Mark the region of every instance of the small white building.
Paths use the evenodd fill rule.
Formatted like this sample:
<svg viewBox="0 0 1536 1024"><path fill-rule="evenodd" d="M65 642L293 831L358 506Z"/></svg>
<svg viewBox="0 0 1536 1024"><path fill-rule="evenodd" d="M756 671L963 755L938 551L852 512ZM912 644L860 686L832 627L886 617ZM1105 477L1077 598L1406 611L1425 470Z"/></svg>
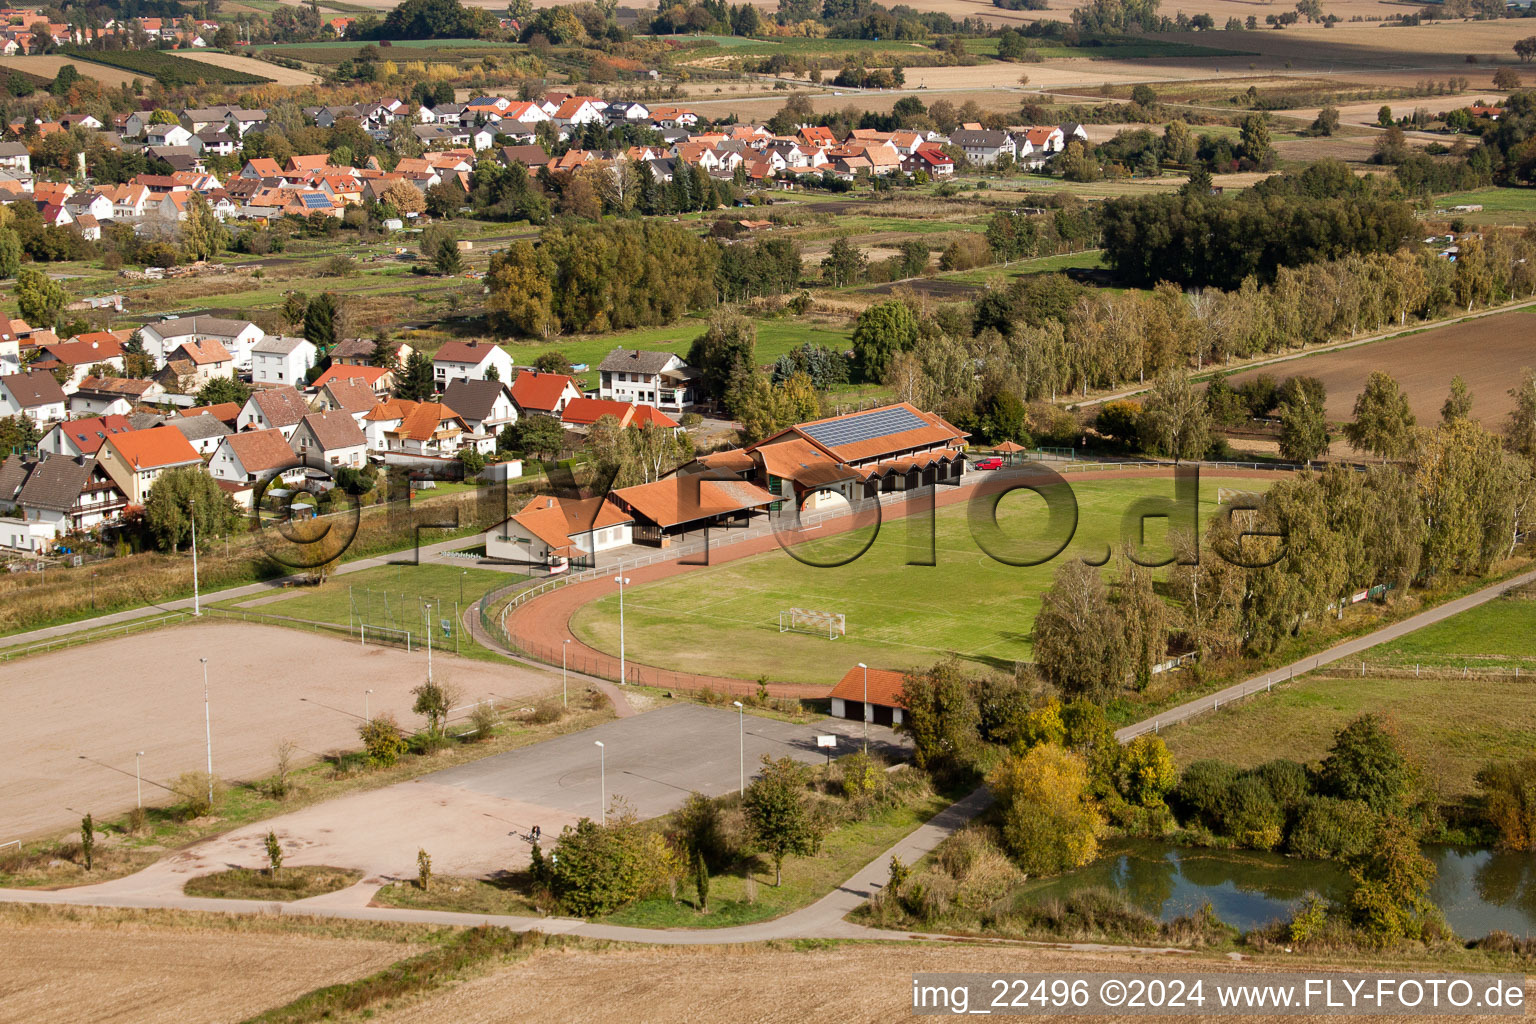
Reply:
<svg viewBox="0 0 1536 1024"><path fill-rule="evenodd" d="M267 335L251 347L251 363L252 383L256 385L286 385L299 386L304 382L308 371L315 363L318 353L316 346L304 338Z"/></svg>
<svg viewBox="0 0 1536 1024"><path fill-rule="evenodd" d="M29 372L0 376L0 417L25 415L40 426L63 420L66 414L66 395L51 373L39 369Z"/></svg>
<svg viewBox="0 0 1536 1024"><path fill-rule="evenodd" d="M296 482L303 479L304 473L303 465L278 429L265 429L232 434L223 437L208 464L208 472L217 479L238 483L260 484L280 475L286 482Z"/></svg>
<svg viewBox="0 0 1536 1024"><path fill-rule="evenodd" d="M596 553L632 544L633 517L603 498L570 499L540 495L532 499L521 511L489 530L485 535L486 557L546 568L553 572L564 572L573 561L580 565L594 565Z"/></svg>
<svg viewBox="0 0 1536 1024"><path fill-rule="evenodd" d="M237 431L259 430L276 428L281 431L285 439L291 438L301 421L311 410L304 396L291 386L281 386L254 392L241 409L236 420Z"/></svg>
<svg viewBox="0 0 1536 1024"><path fill-rule="evenodd" d="M319 462L329 469L344 467L359 469L366 465L367 441L365 434L351 415L341 409L327 412L315 412L305 416L289 441L292 450L309 465Z"/></svg>
<svg viewBox="0 0 1536 1024"><path fill-rule="evenodd" d="M454 380L461 379L510 381L514 374L514 364L509 354L497 344L478 341L468 342L449 342L440 347L433 359L434 380L440 391Z"/></svg>

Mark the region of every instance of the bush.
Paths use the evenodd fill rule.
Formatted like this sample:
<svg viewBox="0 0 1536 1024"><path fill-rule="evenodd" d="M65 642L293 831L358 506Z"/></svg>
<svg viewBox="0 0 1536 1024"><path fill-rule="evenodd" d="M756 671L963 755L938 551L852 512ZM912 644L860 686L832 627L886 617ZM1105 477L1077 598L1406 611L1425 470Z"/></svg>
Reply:
<svg viewBox="0 0 1536 1024"><path fill-rule="evenodd" d="M1311 797L1300 805L1296 820L1286 841L1286 850L1295 856L1312 859L1345 861L1363 855L1368 849L1375 833L1377 818L1366 803L1356 800L1343 800L1327 797Z"/></svg>
<svg viewBox="0 0 1536 1024"><path fill-rule="evenodd" d="M1238 775L1237 768L1224 762L1213 760L1201 760L1192 763L1185 770L1173 794L1175 808L1181 816L1214 831L1221 831L1221 810L1228 791Z"/></svg>
<svg viewBox="0 0 1536 1024"><path fill-rule="evenodd" d="M364 745L370 765L375 768L393 766L405 752L407 744L395 718L388 713L378 715L359 727L359 733Z"/></svg>
<svg viewBox="0 0 1536 1024"><path fill-rule="evenodd" d="M536 704L531 713L526 716L526 720L529 724L538 725L551 724L560 720L564 713L564 709L561 703L553 699L545 699Z"/></svg>
<svg viewBox="0 0 1536 1024"><path fill-rule="evenodd" d="M1498 833L1498 846L1502 849L1524 851L1536 849L1536 758L1527 758L1513 763L1489 763L1477 772L1476 781L1482 792L1485 817Z"/></svg>
<svg viewBox="0 0 1536 1024"><path fill-rule="evenodd" d="M476 704L469 716L469 721L472 731L464 734L464 738L474 742L483 742L493 738L494 730L499 721L499 717L493 705L487 702Z"/></svg>
<svg viewBox="0 0 1536 1024"><path fill-rule="evenodd" d="M210 775L203 771L185 772L170 783L170 789L178 799L183 817L190 819L207 816L215 811L221 803L225 790L223 783L216 777L212 778L212 797L210 801Z"/></svg>
<svg viewBox="0 0 1536 1024"><path fill-rule="evenodd" d="M609 913L662 888L681 874L675 855L659 834L645 829L631 812L612 815L607 824L598 824L584 817L575 828L566 828L557 841L551 870L551 888L563 911L585 917Z"/></svg>
<svg viewBox="0 0 1536 1024"><path fill-rule="evenodd" d="M1311 783L1306 767L1300 763L1283 759L1275 759L1259 766L1248 773L1263 782L1279 806L1288 813L1293 812L1311 793Z"/></svg>
<svg viewBox="0 0 1536 1024"><path fill-rule="evenodd" d="M1003 810L1003 840L1016 865L1031 875L1054 875L1090 862L1098 852L1097 838L1101 823L1096 810L1084 799L1087 788L1087 772L1082 758L1054 744L1043 744L1023 755L1011 757L997 768L988 780Z"/></svg>

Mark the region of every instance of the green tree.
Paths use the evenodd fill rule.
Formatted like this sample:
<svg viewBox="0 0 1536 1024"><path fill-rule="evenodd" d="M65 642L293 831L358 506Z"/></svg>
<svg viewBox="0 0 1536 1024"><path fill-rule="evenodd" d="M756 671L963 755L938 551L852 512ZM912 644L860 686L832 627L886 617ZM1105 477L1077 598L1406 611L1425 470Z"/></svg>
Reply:
<svg viewBox="0 0 1536 1024"><path fill-rule="evenodd" d="M448 714L453 707L456 696L453 690L444 684L433 681L426 681L410 691L416 698L412 708L413 713L420 715L426 720L428 737L439 739L443 737Z"/></svg>
<svg viewBox="0 0 1536 1024"><path fill-rule="evenodd" d="M1363 801L1379 814L1402 812L1408 799L1413 779L1412 769L1395 734L1378 715L1367 713L1357 717L1336 733L1333 744L1318 768L1316 786L1320 794L1342 799Z"/></svg>
<svg viewBox="0 0 1536 1024"><path fill-rule="evenodd" d="M1380 370L1372 372L1365 387L1357 398L1353 410L1354 419L1343 428L1346 438L1357 451L1368 451L1384 459L1404 457L1412 448L1415 422L1407 397L1390 374Z"/></svg>
<svg viewBox="0 0 1536 1024"><path fill-rule="evenodd" d="M405 366L397 382L396 389L399 396L406 399L419 402L428 400L433 396L435 389L432 358L420 350L414 350L407 359Z"/></svg>
<svg viewBox="0 0 1536 1024"><path fill-rule="evenodd" d="M444 236L437 240L432 256L434 266L439 274L443 276L455 276L463 271L463 262L456 239L450 236Z"/></svg>
<svg viewBox="0 0 1536 1024"><path fill-rule="evenodd" d="M709 870L702 851L695 851L693 863L693 874L700 912L707 912L708 906L710 883Z"/></svg>
<svg viewBox="0 0 1536 1024"><path fill-rule="evenodd" d="M573 371L572 365L564 354L555 350L543 352L533 360L532 367L539 372L570 375Z"/></svg>
<svg viewBox="0 0 1536 1024"><path fill-rule="evenodd" d="M1087 793L1087 772L1081 757L1049 742L1004 760L987 779L1001 809L1003 841L1015 863L1031 876L1050 876L1087 864L1096 856L1101 822Z"/></svg>
<svg viewBox="0 0 1536 1024"><path fill-rule="evenodd" d="M1113 606L1099 570L1074 558L1063 563L1056 573L1050 588L1041 596L1041 607L1033 624L1032 642L1037 665L1042 675L1065 694L1100 701L1110 696L1130 678L1132 661L1120 614Z"/></svg>
<svg viewBox="0 0 1536 1024"><path fill-rule="evenodd" d="M0 418L0 459L10 454L24 452L34 449L43 436L37 425L28 415L18 414L13 416Z"/></svg>
<svg viewBox="0 0 1536 1024"><path fill-rule="evenodd" d="M702 392L711 399L724 400L734 385L738 386L755 371L756 326L754 321L730 310L720 309L711 314L706 331L691 342L686 358L687 364L701 374L699 381Z"/></svg>
<svg viewBox="0 0 1536 1024"><path fill-rule="evenodd" d="M1141 441L1149 453L1164 457L1172 457L1176 463L1183 460L1197 460L1203 457L1210 443L1209 417L1203 392L1197 391L1183 373L1173 372L1160 377L1144 404L1138 425Z"/></svg>
<svg viewBox="0 0 1536 1024"><path fill-rule="evenodd" d="M1319 457L1328 451L1330 440L1323 408L1305 393L1296 395L1293 401L1283 402L1278 409L1281 427L1279 442L1279 452L1283 458L1299 461L1308 461Z"/></svg>
<svg viewBox="0 0 1536 1024"><path fill-rule="evenodd" d="M51 280L45 273L30 267L20 269L16 277L15 295L22 318L35 327L53 327L67 300L67 294L61 283Z"/></svg>
<svg viewBox="0 0 1536 1024"><path fill-rule="evenodd" d="M955 766L966 758L976 743L979 714L975 700L956 660L952 658L936 664L924 672L908 672L903 681L899 702L904 711L900 729L913 739L914 763L921 768L946 768Z"/></svg>
<svg viewBox="0 0 1536 1024"><path fill-rule="evenodd" d="M1244 117L1240 126L1240 145L1243 156L1260 169L1266 169L1273 164L1274 156L1271 133L1266 115L1260 112L1253 112Z"/></svg>
<svg viewBox="0 0 1536 1024"><path fill-rule="evenodd" d="M265 841L265 849L268 857L270 877L277 878L283 862L283 853L281 845L275 834L275 831L269 829Z"/></svg>
<svg viewBox="0 0 1536 1024"><path fill-rule="evenodd" d="M782 863L787 856L812 856L818 850L821 839L821 826L812 812L808 798L809 771L805 765L788 756L775 760L764 754L762 772L747 788L743 801L743 810L748 833L753 843L774 861L777 887L782 884Z"/></svg>
<svg viewBox="0 0 1536 1024"><path fill-rule="evenodd" d="M322 355L328 354L338 340L337 333L337 323L340 312L340 301L332 292L323 292L309 301L306 307L304 318L304 337L317 347Z"/></svg>
<svg viewBox="0 0 1536 1024"><path fill-rule="evenodd" d="M0 278L12 278L17 276L21 265L22 247L19 236L13 229L6 227L0 227Z"/></svg>
<svg viewBox="0 0 1536 1024"><path fill-rule="evenodd" d="M1338 108L1328 104L1322 108L1310 127L1311 134L1319 136L1331 136L1338 130L1340 122L1340 116Z"/></svg>
<svg viewBox="0 0 1536 1024"><path fill-rule="evenodd" d="M228 534L242 518L241 510L201 466L173 468L161 474L152 485L144 510L145 520L161 550L175 550L191 538L191 515L195 509L198 540L205 541Z"/></svg>
<svg viewBox="0 0 1536 1024"><path fill-rule="evenodd" d="M552 458L563 449L565 444L564 433L559 421L552 417L535 414L529 414L518 421L518 441L520 450L539 458Z"/></svg>
<svg viewBox="0 0 1536 1024"><path fill-rule="evenodd" d="M1437 870L1422 854L1408 823L1395 816L1384 822L1369 849L1350 870L1354 886L1348 898L1350 914L1361 936L1378 947L1389 948L1409 939L1421 938L1426 924L1436 912L1428 894Z"/></svg>
<svg viewBox="0 0 1536 1024"><path fill-rule="evenodd" d="M1441 414L1442 422L1448 425L1462 419L1467 419L1470 415L1473 402L1472 396L1462 376L1458 374L1453 377L1448 396L1442 407Z"/></svg>
<svg viewBox="0 0 1536 1024"><path fill-rule="evenodd" d="M1526 367L1521 372L1520 384L1508 392L1515 403L1510 415L1506 434L1508 443L1512 450L1536 468L1536 369Z"/></svg>
<svg viewBox="0 0 1536 1024"><path fill-rule="evenodd" d="M250 388L238 379L231 377L216 377L210 379L200 388L195 397L195 403L200 406L231 403L243 406L250 396Z"/></svg>
<svg viewBox="0 0 1536 1024"><path fill-rule="evenodd" d="M852 335L852 346L862 378L870 382L882 380L891 360L896 353L909 350L916 342L919 330L917 318L907 304L899 300L890 300L867 307L859 316Z"/></svg>
<svg viewBox="0 0 1536 1024"><path fill-rule="evenodd" d="M834 240L821 264L822 270L829 285L837 289L857 283L862 277L869 262L861 249L848 240L847 236L840 236Z"/></svg>
<svg viewBox="0 0 1536 1024"><path fill-rule="evenodd" d="M1129 802L1146 807L1163 806L1165 795L1173 789L1178 780L1178 773L1171 754L1159 736L1143 734L1127 744L1119 760L1120 791Z"/></svg>
<svg viewBox="0 0 1536 1024"><path fill-rule="evenodd" d="M229 233L213 211L211 206L202 194L194 192L187 205L187 219L181 225L181 245L187 259L191 261L208 260L228 247L230 240Z"/></svg>

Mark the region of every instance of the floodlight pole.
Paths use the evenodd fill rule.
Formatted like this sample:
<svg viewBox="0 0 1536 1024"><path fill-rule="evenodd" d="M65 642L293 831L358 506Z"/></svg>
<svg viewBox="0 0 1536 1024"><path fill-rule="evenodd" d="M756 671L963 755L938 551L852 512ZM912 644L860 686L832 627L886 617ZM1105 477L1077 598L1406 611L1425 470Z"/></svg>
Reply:
<svg viewBox="0 0 1536 1024"><path fill-rule="evenodd" d="M562 648L562 703L563 707L568 707L567 660L568 662L568 645L572 642L568 638L563 641Z"/></svg>
<svg viewBox="0 0 1536 1024"><path fill-rule="evenodd" d="M142 811L142 780L140 764L141 759L145 752L139 750L135 755L135 767L137 798L137 807Z"/></svg>
<svg viewBox="0 0 1536 1024"><path fill-rule="evenodd" d="M625 637L623 591L624 586L630 582L628 578L621 575L614 578L619 588L620 647L620 685L624 684L626 680Z"/></svg>
<svg viewBox="0 0 1536 1024"><path fill-rule="evenodd" d="M365 699L365 723L371 721L371 717L369 705L369 696L373 692L373 689L365 689L364 697Z"/></svg>
<svg viewBox="0 0 1536 1024"><path fill-rule="evenodd" d="M195 498L188 498L191 535L192 556L194 579L194 600L193 613L195 617L200 616L200 604L198 578L198 563L196 541L195 506Z"/></svg>
<svg viewBox="0 0 1536 1024"><path fill-rule="evenodd" d="M211 748L211 712L209 702L207 667L208 660L205 656L200 659L202 666L205 709L205 737L207 756L208 796L210 813L213 805L213 774Z"/></svg>
<svg viewBox="0 0 1536 1024"><path fill-rule="evenodd" d="M734 705L738 708L739 714L739 795L744 796L744 707L742 701L733 701Z"/></svg>
<svg viewBox="0 0 1536 1024"><path fill-rule="evenodd" d="M863 700L861 712L861 717L863 721L863 731L864 735L863 744L864 751L867 755L868 743L868 728L870 713L868 698L868 669L866 663L857 663L863 671Z"/></svg>
<svg viewBox="0 0 1536 1024"><path fill-rule="evenodd" d="M605 744L601 741L594 741L596 746L600 747L600 800L601 822L606 826L606 799L605 776Z"/></svg>
<svg viewBox="0 0 1536 1024"><path fill-rule="evenodd" d="M432 602L428 601L424 603L426 614L426 631L428 662L428 677L427 681L429 685L433 682L432 661Z"/></svg>

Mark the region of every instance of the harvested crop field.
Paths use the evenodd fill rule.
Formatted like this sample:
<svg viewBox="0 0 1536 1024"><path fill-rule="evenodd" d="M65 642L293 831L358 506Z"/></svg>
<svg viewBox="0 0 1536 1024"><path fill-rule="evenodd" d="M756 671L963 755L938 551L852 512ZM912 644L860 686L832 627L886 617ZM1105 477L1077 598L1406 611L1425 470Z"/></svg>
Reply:
<svg viewBox="0 0 1536 1024"><path fill-rule="evenodd" d="M796 948L761 946L590 951L541 951L518 963L465 982L448 991L374 1018L388 1024L479 1024L510 1019L508 1007L514 1007L519 1022L622 1021L626 1024L728 1022L735 1024L786 1024L803 1021L836 1021L840 1024L884 1024L913 1018L912 975L916 972L1009 974L1107 972L1159 974L1276 971L1272 961L1234 963L1220 955L1142 954L1126 951L1086 952L1011 945L959 947L895 943ZM1298 1018L1250 1015L1244 1021L1293 1021ZM1285 972L1304 972L1310 965L1286 960ZM1093 1016L1094 1021L1139 1020L1131 1015Z"/></svg>
<svg viewBox="0 0 1536 1024"><path fill-rule="evenodd" d="M1502 430L1513 403L1508 391L1516 385L1521 367L1536 366L1536 314L1517 311L1432 329L1407 336L1296 359L1232 376L1234 386L1264 373L1281 380L1298 374L1320 378L1327 390L1326 414L1335 423L1352 419L1354 402L1372 371L1383 370L1391 373L1409 397L1413 412L1421 424L1436 421L1454 375L1462 375L1474 397L1472 416L1491 429Z"/></svg>
<svg viewBox="0 0 1536 1024"><path fill-rule="evenodd" d="M124 69L114 68L88 61L62 55L47 55L17 56L0 59L0 71L7 72L14 70L49 80L54 79L65 64L73 64L81 75L113 88L132 84L135 79L145 80L145 76L134 74Z"/></svg>
<svg viewBox="0 0 1536 1024"><path fill-rule="evenodd" d="M152 1024L198 1021L236 1021L283 1004L315 988L357 979L413 954L413 946L390 941L329 938L261 929L200 928L177 922L157 923L140 915L124 915L125 920L96 923L88 912L80 923L56 915L8 911L1 918L7 955L0 959L0 1024L41 1021Z"/></svg>
<svg viewBox="0 0 1536 1024"><path fill-rule="evenodd" d="M275 84L285 86L296 86L310 85L319 81L318 76L306 71L290 69L259 59L223 53L199 53L193 50L179 50L176 55L186 59L214 65L271 79Z"/></svg>
<svg viewBox="0 0 1536 1024"><path fill-rule="evenodd" d="M181 774L205 767L205 744L200 657L207 656L215 774L226 780L260 778L272 772L275 744L284 739L295 741L304 760L359 746L357 727L363 718L366 688L370 713L390 712L403 724L415 722L410 691L425 676L426 656L293 629L228 622L209 622L105 641L9 662L0 667L0 699L28 713L8 718L11 753L0 766L0 791L5 792L6 839L33 836L70 826L88 811L100 818L132 808L136 799L135 752L140 750L146 804L171 803L166 784ZM434 674L469 699L530 694L558 686L558 678L535 671L438 655Z"/></svg>

